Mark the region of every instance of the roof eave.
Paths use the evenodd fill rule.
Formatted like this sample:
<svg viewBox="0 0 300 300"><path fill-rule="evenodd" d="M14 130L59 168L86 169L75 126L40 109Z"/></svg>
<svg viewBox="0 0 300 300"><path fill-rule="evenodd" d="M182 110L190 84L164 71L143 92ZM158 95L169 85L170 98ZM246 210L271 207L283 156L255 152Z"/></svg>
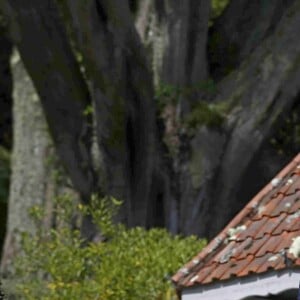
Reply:
<svg viewBox="0 0 300 300"><path fill-rule="evenodd" d="M217 281L210 284L194 286L189 288L183 288L182 293L182 300L213 300L217 299L228 300L239 300L251 296L266 296L270 294L277 294L283 291L291 289L297 289L299 285L300 269L296 268L297 269L285 269L281 271L272 271L259 275L254 275L223 281Z"/></svg>

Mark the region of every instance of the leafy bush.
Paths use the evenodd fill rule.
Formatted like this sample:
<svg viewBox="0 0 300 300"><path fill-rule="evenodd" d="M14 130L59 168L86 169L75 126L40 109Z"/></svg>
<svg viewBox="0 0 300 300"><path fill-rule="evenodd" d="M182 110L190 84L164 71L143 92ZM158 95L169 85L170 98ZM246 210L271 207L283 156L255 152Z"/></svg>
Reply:
<svg viewBox="0 0 300 300"><path fill-rule="evenodd" d="M57 202L57 212L60 224L57 228L47 232L40 227L34 237L23 233L23 254L16 263L17 273L22 282L18 287L24 299L60 300L69 299L133 300L138 299L176 299L176 295L168 277L172 274L184 263L204 246L204 242L192 237L171 236L166 230L155 228L148 231L139 227L129 229L120 224L114 224L112 220L120 203L114 199L108 198L100 199L93 197L91 206L85 207L78 205L75 215L91 214L106 240L98 243L90 243L84 247L78 230L70 228L70 218L74 218L74 211L69 197L61 197ZM38 224L43 217L43 213L38 207L34 207L31 212Z"/></svg>

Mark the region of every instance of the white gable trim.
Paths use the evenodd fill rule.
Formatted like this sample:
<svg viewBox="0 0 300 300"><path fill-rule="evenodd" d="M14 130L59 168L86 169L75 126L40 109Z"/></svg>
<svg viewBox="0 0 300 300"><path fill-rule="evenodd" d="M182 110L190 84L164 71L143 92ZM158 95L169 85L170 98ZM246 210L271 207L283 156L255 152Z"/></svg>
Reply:
<svg viewBox="0 0 300 300"><path fill-rule="evenodd" d="M191 288L187 288L182 291L182 300L238 300L251 296L266 296L270 294L277 294L285 290L292 289L296 289L299 287L300 275L300 269L294 270L286 270L279 272L272 271L259 276L249 276L239 279L230 280L223 283L218 282L207 285Z"/></svg>

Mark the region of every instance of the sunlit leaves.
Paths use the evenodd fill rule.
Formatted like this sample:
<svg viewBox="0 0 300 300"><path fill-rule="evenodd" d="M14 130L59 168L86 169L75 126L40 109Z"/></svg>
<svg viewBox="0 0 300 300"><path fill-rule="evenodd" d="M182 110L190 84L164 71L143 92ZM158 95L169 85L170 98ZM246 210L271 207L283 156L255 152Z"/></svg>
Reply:
<svg viewBox="0 0 300 300"><path fill-rule="evenodd" d="M143 299L162 299L169 300L176 299L176 294L168 278L184 263L201 249L205 243L194 237L185 238L178 236L172 236L166 230L157 228L146 230L139 227L128 229L124 225L112 223L112 219L122 202L110 197L101 198L93 196L90 207L79 205L73 207L68 197L60 197L56 211L64 221L58 228L33 236L23 234L23 247L24 255L16 262L18 276L22 279L22 283L19 287L25 299L59 300L70 299L99 299L104 300ZM106 242L91 243L84 247L78 231L71 228L67 219L72 217L70 213L73 209L74 215L88 213L92 215L101 232L106 238ZM40 216L38 209L34 207L32 216Z"/></svg>

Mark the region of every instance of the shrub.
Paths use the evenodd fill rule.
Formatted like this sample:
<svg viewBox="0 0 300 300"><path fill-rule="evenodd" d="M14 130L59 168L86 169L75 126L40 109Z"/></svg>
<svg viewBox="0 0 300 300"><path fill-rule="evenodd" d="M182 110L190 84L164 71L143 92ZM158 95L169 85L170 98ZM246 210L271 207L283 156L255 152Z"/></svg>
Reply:
<svg viewBox="0 0 300 300"><path fill-rule="evenodd" d="M60 226L48 232L41 229L33 236L23 233L23 254L16 263L17 275L22 279L22 283L18 287L22 294L24 299L60 300L93 299L110 300L161 299L177 299L169 278L178 268L203 247L204 243L195 237L189 237L173 236L164 229L155 228L148 230L138 227L129 229L120 224L113 224L112 219L120 202L110 198L99 199L94 196L89 207L78 206L75 215L90 213L101 232L106 237L106 242L90 243L83 247L83 243L78 230L69 228L70 218L75 218L70 199L64 197L57 200L57 210ZM39 208L34 207L31 213L36 219L38 223L43 214Z"/></svg>

